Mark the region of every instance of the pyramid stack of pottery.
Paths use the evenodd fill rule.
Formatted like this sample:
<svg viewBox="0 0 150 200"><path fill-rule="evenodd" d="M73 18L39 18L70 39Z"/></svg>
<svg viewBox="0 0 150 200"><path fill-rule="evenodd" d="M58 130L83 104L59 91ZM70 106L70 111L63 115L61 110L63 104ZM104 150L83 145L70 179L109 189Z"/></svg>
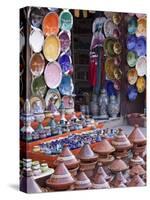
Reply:
<svg viewBox="0 0 150 200"><path fill-rule="evenodd" d="M20 181L20 189L22 192L31 193L40 193L42 192L40 188L36 182L35 181L33 177L32 171L31 168L27 168L23 170L23 174Z"/></svg>
<svg viewBox="0 0 150 200"><path fill-rule="evenodd" d="M132 146L132 145L126 136L122 131L122 129L119 129L118 132L114 137L111 143L115 148L116 149L115 154L116 156L120 156L121 158L129 156L128 155L128 151Z"/></svg>
<svg viewBox="0 0 150 200"><path fill-rule="evenodd" d="M133 145L133 153L138 153L142 155L146 148L146 139L144 135L139 128L139 126L137 125L135 125L134 129L131 133L128 138L129 140Z"/></svg>
<svg viewBox="0 0 150 200"><path fill-rule="evenodd" d="M51 178L47 179L46 184L50 189L55 190L65 190L70 189L72 185L73 185L75 181L73 177L72 176L63 162L63 161L59 163L54 172L50 177Z"/></svg>
<svg viewBox="0 0 150 200"><path fill-rule="evenodd" d="M133 178L128 182L127 186L130 187L136 187L139 186L137 187L144 186L145 186L145 183L139 175L135 174Z"/></svg>
<svg viewBox="0 0 150 200"><path fill-rule="evenodd" d="M57 158L57 159L54 163L55 167L56 166L60 163L60 161L62 162L63 160L63 162L67 168L73 176L76 176L80 161L78 160L77 159L70 150L66 144L65 144L62 151Z"/></svg>
<svg viewBox="0 0 150 200"><path fill-rule="evenodd" d="M80 163L80 169L82 169L86 174L89 178L93 176L93 173L97 162L98 156L98 155L93 152L90 146L86 141L85 143L81 149L80 150L77 156L77 158L79 158L81 162Z"/></svg>
<svg viewBox="0 0 150 200"><path fill-rule="evenodd" d="M117 172L114 177L112 181L111 182L111 186L114 187L118 188L121 187L126 187L126 185L127 181L122 172Z"/></svg>
<svg viewBox="0 0 150 200"><path fill-rule="evenodd" d="M89 189L91 186L92 185L90 180L84 172L84 171L82 168L78 173L76 177L76 180L74 185L75 189Z"/></svg>
<svg viewBox="0 0 150 200"><path fill-rule="evenodd" d="M99 155L98 161L104 165L105 166L106 164L106 166L111 163L114 159L114 157L110 154L112 153L116 150L115 149L106 138L104 138L93 147L93 151Z"/></svg>

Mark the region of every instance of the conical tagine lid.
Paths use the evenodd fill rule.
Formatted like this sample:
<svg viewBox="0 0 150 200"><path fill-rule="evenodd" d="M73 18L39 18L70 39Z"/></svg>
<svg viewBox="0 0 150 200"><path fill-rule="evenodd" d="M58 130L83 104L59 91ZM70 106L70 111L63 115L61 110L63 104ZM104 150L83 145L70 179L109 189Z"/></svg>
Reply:
<svg viewBox="0 0 150 200"><path fill-rule="evenodd" d="M145 182L141 179L143 178L140 178L140 176L136 174L135 176L134 174L134 176L128 184L129 187L141 186L145 186Z"/></svg>
<svg viewBox="0 0 150 200"><path fill-rule="evenodd" d="M94 178L93 180L92 187L92 188L97 189L101 189L110 188L109 184L105 179L102 173L98 173Z"/></svg>
<svg viewBox="0 0 150 200"><path fill-rule="evenodd" d="M70 150L67 145L64 145L64 147L62 151L58 157L54 164L57 166L60 162L60 161L64 161L63 162L68 169L70 169L78 167L79 162Z"/></svg>
<svg viewBox="0 0 150 200"><path fill-rule="evenodd" d="M102 166L102 163L98 163L97 165L97 169L96 170L93 178L96 178L94 177L98 174L102 174L105 179L106 180L110 179L110 176L107 175Z"/></svg>
<svg viewBox="0 0 150 200"><path fill-rule="evenodd" d="M122 131L122 129L119 129L118 132L119 133L115 135L111 143L116 149L128 149L132 146L130 142L126 136Z"/></svg>
<svg viewBox="0 0 150 200"><path fill-rule="evenodd" d="M61 161L56 168L54 172L51 176L46 182L47 186L48 186L55 190L59 190L68 189L68 187L72 185L74 182L74 180L70 173L64 164L63 161Z"/></svg>
<svg viewBox="0 0 150 200"><path fill-rule="evenodd" d="M115 176L111 183L113 186L114 187L127 187L124 185L128 182L127 181L122 173L123 172L118 172Z"/></svg>
<svg viewBox="0 0 150 200"><path fill-rule="evenodd" d="M136 174L140 175L144 175L145 173L145 171L141 165L137 164L138 165L135 165L131 168L129 173L130 173L131 176L134 176Z"/></svg>
<svg viewBox="0 0 150 200"><path fill-rule="evenodd" d="M93 152L89 144L87 143L86 142L80 150L77 157L82 161L84 162L85 160L85 162L88 161L96 161L98 157L98 155Z"/></svg>
<svg viewBox="0 0 150 200"><path fill-rule="evenodd" d="M103 140L99 142L94 146L93 151L100 154L106 154L111 153L115 151L115 148L109 143L107 139L103 139Z"/></svg>
<svg viewBox="0 0 150 200"><path fill-rule="evenodd" d="M113 172L117 172L127 170L129 168L125 162L121 159L118 157L110 164L109 169Z"/></svg>
<svg viewBox="0 0 150 200"><path fill-rule="evenodd" d="M78 189L86 189L91 187L91 185L92 185L90 180L84 172L85 171L81 170L80 171L77 175L75 184L75 188Z"/></svg>
<svg viewBox="0 0 150 200"><path fill-rule="evenodd" d="M145 162L142 157L141 157L137 154L136 156L136 153L133 157L132 159L131 157L130 164L129 162L130 166L133 166L138 164L141 165L145 165Z"/></svg>
<svg viewBox="0 0 150 200"><path fill-rule="evenodd" d="M129 139L131 143L136 143L137 144L142 143L146 143L146 139L144 135L139 128L138 124L137 126L136 124L135 127L133 131L131 133L128 138Z"/></svg>

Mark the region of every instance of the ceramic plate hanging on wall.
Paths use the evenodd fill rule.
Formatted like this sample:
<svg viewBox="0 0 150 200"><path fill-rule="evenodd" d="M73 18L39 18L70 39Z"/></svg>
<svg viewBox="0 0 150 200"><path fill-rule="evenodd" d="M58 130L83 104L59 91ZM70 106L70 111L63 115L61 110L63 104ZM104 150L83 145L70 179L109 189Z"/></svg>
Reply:
<svg viewBox="0 0 150 200"><path fill-rule="evenodd" d="M43 73L45 65L45 61L43 55L40 53L35 53L35 55L34 53L30 59L30 63L29 64L31 72L33 75L34 76L38 77L39 76Z"/></svg>
<svg viewBox="0 0 150 200"><path fill-rule="evenodd" d="M114 38L109 37L105 39L104 43L104 47L105 53L109 56L114 57L112 56L116 56L116 55L113 48L114 48L115 41L116 42L118 41Z"/></svg>
<svg viewBox="0 0 150 200"><path fill-rule="evenodd" d="M118 55L120 55L122 51L122 45L120 41L116 41L113 46L114 53Z"/></svg>
<svg viewBox="0 0 150 200"><path fill-rule="evenodd" d="M114 75L114 71L115 67L116 67L114 63L114 59L109 57L108 56L105 62L105 69L106 75L108 79L113 80L115 79Z"/></svg>
<svg viewBox="0 0 150 200"><path fill-rule="evenodd" d="M114 72L114 76L116 80L120 80L122 76L122 72L120 68L117 66L115 66L114 70L113 74Z"/></svg>
<svg viewBox="0 0 150 200"><path fill-rule="evenodd" d="M57 88L60 84L62 79L62 71L60 66L59 63L54 61L55 62L49 62L46 66L44 73L44 75L45 81L48 87L53 89Z"/></svg>
<svg viewBox="0 0 150 200"><path fill-rule="evenodd" d="M128 35L127 40L127 49L129 50L133 50L135 48L137 40L137 37L134 35Z"/></svg>
<svg viewBox="0 0 150 200"><path fill-rule="evenodd" d="M59 22L61 30L67 30L65 31L71 30L71 29L73 25L73 17L70 11L66 9L67 10L63 10L60 14L59 18Z"/></svg>
<svg viewBox="0 0 150 200"><path fill-rule="evenodd" d="M74 99L70 96L64 96L63 95L62 100L64 104L64 106L67 112L73 112L74 110Z"/></svg>
<svg viewBox="0 0 150 200"><path fill-rule="evenodd" d="M58 37L54 35L51 35L49 36L45 39L43 49L43 53L46 59L50 62L55 61L58 57L60 53L60 42Z"/></svg>
<svg viewBox="0 0 150 200"><path fill-rule="evenodd" d="M46 106L44 99L42 97L32 96L30 99L31 108L33 113L41 113L45 110Z"/></svg>
<svg viewBox="0 0 150 200"><path fill-rule="evenodd" d="M42 76L40 76L34 79L33 80L31 86L32 95L34 96L38 96L43 97L45 95L47 88L46 84L45 83L44 77Z"/></svg>
<svg viewBox="0 0 150 200"><path fill-rule="evenodd" d="M58 110L59 106L60 108L61 101L61 97L59 91L56 89L49 89L47 92L46 96L45 97L46 107L50 106L49 105L49 102L52 97L53 97L53 98L55 102L54 103Z"/></svg>
<svg viewBox="0 0 150 200"><path fill-rule="evenodd" d="M59 34L59 38L61 46L61 50L62 52L66 52L70 49L71 41L71 35L70 31L61 31Z"/></svg>
<svg viewBox="0 0 150 200"><path fill-rule="evenodd" d="M72 61L70 56L66 53L62 53L59 58L58 61L61 67L63 73L68 73L70 70L72 66Z"/></svg>
<svg viewBox="0 0 150 200"><path fill-rule="evenodd" d="M104 26L104 33L106 37L113 37L114 30L118 28L117 27L113 22L111 18L109 18L105 21Z"/></svg>
<svg viewBox="0 0 150 200"><path fill-rule="evenodd" d="M146 85L145 78L144 77L140 77L137 79L136 86L139 93L140 93L144 92Z"/></svg>
<svg viewBox="0 0 150 200"><path fill-rule="evenodd" d="M128 81L130 85L134 85L136 82L138 77L136 69L130 69L127 74Z"/></svg>
<svg viewBox="0 0 150 200"><path fill-rule="evenodd" d="M114 87L118 92L120 90L121 86L121 81L119 80L114 80Z"/></svg>
<svg viewBox="0 0 150 200"><path fill-rule="evenodd" d="M138 76L142 76L146 75L147 64L147 60L145 56L140 56L142 57L139 57L136 64L136 68Z"/></svg>
<svg viewBox="0 0 150 200"><path fill-rule="evenodd" d="M43 32L39 29L35 29L31 31L29 38L29 43L32 50L33 51L36 53L39 53L42 49L44 41L44 37Z"/></svg>
<svg viewBox="0 0 150 200"><path fill-rule="evenodd" d="M136 65L137 59L137 54L133 51L128 51L127 56L127 62L130 67L134 67Z"/></svg>
<svg viewBox="0 0 150 200"><path fill-rule="evenodd" d="M137 37L142 36L146 37L146 25L147 21L146 23L146 17L141 17L143 18L139 18L137 22L138 24L136 34Z"/></svg>
<svg viewBox="0 0 150 200"><path fill-rule="evenodd" d="M145 56L146 54L146 41L145 37L141 36L137 38L136 44L134 50L137 54L139 56Z"/></svg>
<svg viewBox="0 0 150 200"><path fill-rule="evenodd" d="M72 93L74 89L73 81L72 80L71 76L67 75L64 75L62 79L61 83L59 87L59 90L62 95L68 95L68 96L72 95Z"/></svg>
<svg viewBox="0 0 150 200"><path fill-rule="evenodd" d="M106 18L104 17L97 17L94 21L93 23L92 30L93 33L102 31L103 25L106 20Z"/></svg>
<svg viewBox="0 0 150 200"><path fill-rule="evenodd" d="M128 87L127 96L128 94L128 99L131 101L135 101L137 97L138 94L137 89L136 87L132 85L133 86L129 85Z"/></svg>
<svg viewBox="0 0 150 200"><path fill-rule="evenodd" d="M50 36L48 35L54 34L56 35L59 31L59 17L57 13L55 12L49 12L44 18L42 24L42 29L45 36Z"/></svg>
<svg viewBox="0 0 150 200"><path fill-rule="evenodd" d="M38 28L41 26L43 18L42 9L43 8L32 7L34 8L30 8L28 15L29 14L28 18L29 16L29 21L32 26Z"/></svg>
<svg viewBox="0 0 150 200"><path fill-rule="evenodd" d="M134 17L130 17L128 21L128 33L131 34L135 34L135 33L137 29L137 21L136 17L132 16Z"/></svg>

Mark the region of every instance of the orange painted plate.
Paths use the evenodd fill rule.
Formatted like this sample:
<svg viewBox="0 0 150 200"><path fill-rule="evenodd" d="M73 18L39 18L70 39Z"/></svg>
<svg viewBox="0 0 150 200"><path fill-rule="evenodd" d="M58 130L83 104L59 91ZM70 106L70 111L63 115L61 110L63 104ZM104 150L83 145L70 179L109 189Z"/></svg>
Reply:
<svg viewBox="0 0 150 200"><path fill-rule="evenodd" d="M130 85L134 85L136 82L138 77L136 69L130 69L127 74L127 78Z"/></svg>

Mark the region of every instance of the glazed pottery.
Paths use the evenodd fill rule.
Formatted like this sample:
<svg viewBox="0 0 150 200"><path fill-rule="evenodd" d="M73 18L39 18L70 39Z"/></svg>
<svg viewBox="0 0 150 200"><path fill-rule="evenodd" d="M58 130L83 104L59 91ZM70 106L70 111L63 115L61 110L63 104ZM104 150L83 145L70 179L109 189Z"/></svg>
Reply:
<svg viewBox="0 0 150 200"><path fill-rule="evenodd" d="M64 104L65 110L66 113L71 114L73 111L74 113L74 100L72 96L63 96L62 100Z"/></svg>
<svg viewBox="0 0 150 200"><path fill-rule="evenodd" d="M127 92L128 98L131 102L136 100L138 94L137 89L136 87L132 85L128 85L128 86Z"/></svg>
<svg viewBox="0 0 150 200"><path fill-rule="evenodd" d="M112 172L119 172L127 170L129 168L127 164L121 159L119 158L121 157L117 157L108 167Z"/></svg>
<svg viewBox="0 0 150 200"><path fill-rule="evenodd" d="M31 109L33 113L43 113L43 111L44 111L46 106L45 103L44 99L40 97L34 96L33 95L30 99Z"/></svg>
<svg viewBox="0 0 150 200"><path fill-rule="evenodd" d="M72 61L70 56L66 53L62 53L59 57L58 61L61 67L63 73L69 73L70 70L72 66Z"/></svg>
<svg viewBox="0 0 150 200"><path fill-rule="evenodd" d="M136 68L138 76L142 76L146 75L147 65L147 61L146 56L140 56L137 60L136 64Z"/></svg>
<svg viewBox="0 0 150 200"><path fill-rule="evenodd" d="M134 68L133 68L129 70L127 74L127 78L130 85L134 85L136 82L138 77L137 70Z"/></svg>
<svg viewBox="0 0 150 200"><path fill-rule="evenodd" d="M61 82L59 86L59 90L62 95L66 95L71 96L73 92L74 88L72 77L68 75L63 75Z"/></svg>
<svg viewBox="0 0 150 200"><path fill-rule="evenodd" d="M50 100L52 98L55 100L54 105L55 105L57 109L59 109L61 102L61 97L59 91L56 89L49 89L46 94L45 98L46 108L50 107L49 106Z"/></svg>
<svg viewBox="0 0 150 200"><path fill-rule="evenodd" d="M123 16L119 13L114 13L112 17L113 23L117 25L119 25L121 21L122 17Z"/></svg>
<svg viewBox="0 0 150 200"><path fill-rule="evenodd" d="M34 96L38 96L43 97L45 95L47 88L45 81L43 76L42 75L38 77L33 79L31 85L31 89L33 97Z"/></svg>
<svg viewBox="0 0 150 200"><path fill-rule="evenodd" d="M84 172L83 170L80 170L77 175L75 182L75 186L74 184L75 189L78 189L76 190L81 189L89 189L91 186L92 185L90 180Z"/></svg>
<svg viewBox="0 0 150 200"><path fill-rule="evenodd" d="M33 52L38 53L41 51L44 43L44 37L43 32L39 29L33 29L30 34L29 37L29 44Z"/></svg>
<svg viewBox="0 0 150 200"><path fill-rule="evenodd" d="M139 93L145 92L144 91L146 86L146 82L144 77L139 77L137 80L136 84L137 90Z"/></svg>
<svg viewBox="0 0 150 200"><path fill-rule="evenodd" d="M137 54L139 56L145 56L146 54L146 41L145 37L141 36L137 38L136 44L134 48L134 50Z"/></svg>
<svg viewBox="0 0 150 200"><path fill-rule="evenodd" d="M114 71L113 70L114 77L116 80L120 80L122 76L122 73L121 69L117 66L115 66Z"/></svg>
<svg viewBox="0 0 150 200"><path fill-rule="evenodd" d="M70 188L72 184L74 184L75 181L66 167L63 162L60 162L56 168L54 172L46 182L47 186L54 190L66 190Z"/></svg>
<svg viewBox="0 0 150 200"><path fill-rule="evenodd" d="M107 111L108 102L108 98L107 93L105 89L102 89L99 97L98 101L100 108L100 117L106 119L104 118L108 118Z"/></svg>
<svg viewBox="0 0 150 200"><path fill-rule="evenodd" d="M137 54L133 51L128 51L127 56L127 62L130 67L134 67L136 65L137 61Z"/></svg>
<svg viewBox="0 0 150 200"><path fill-rule="evenodd" d="M49 62L46 66L44 73L44 78L46 83L49 88L53 89L57 88L60 84L62 79L62 71L60 66L58 62Z"/></svg>
<svg viewBox="0 0 150 200"><path fill-rule="evenodd" d="M131 34L135 34L135 33L137 29L137 21L136 17L132 16L134 17L130 17L128 21L128 33Z"/></svg>
<svg viewBox="0 0 150 200"><path fill-rule="evenodd" d="M137 37L142 36L146 37L146 26L147 20L146 22L146 17L140 17L137 21L137 25L138 23L137 27L136 34Z"/></svg>
<svg viewBox="0 0 150 200"><path fill-rule="evenodd" d="M36 53L32 55L30 59L30 63L29 64L31 72L33 76L38 77L43 73L45 65L45 61L43 55L40 53Z"/></svg>
<svg viewBox="0 0 150 200"><path fill-rule="evenodd" d="M117 102L116 98L113 94L111 97L110 95L110 100L108 106L108 112L111 117L117 117L118 114L120 110L119 105Z"/></svg>
<svg viewBox="0 0 150 200"><path fill-rule="evenodd" d="M117 56L116 55L113 48L114 48L114 44L118 41L114 38L112 37L107 37L104 42L104 50L106 54L107 55L111 57Z"/></svg>
<svg viewBox="0 0 150 200"><path fill-rule="evenodd" d="M49 100L47 108L48 111L54 115L58 115L59 113L57 108L55 104L56 104L56 99L53 97L52 96Z"/></svg>
<svg viewBox="0 0 150 200"><path fill-rule="evenodd" d="M131 181L129 181L128 185L127 183L128 187L134 187L145 186L145 182L141 179L143 178L140 178L140 176L136 174L135 174L133 178L132 177Z"/></svg>
<svg viewBox="0 0 150 200"><path fill-rule="evenodd" d="M71 41L71 35L70 31L61 31L59 34L59 38L61 46L61 50L62 52L66 52L70 49Z"/></svg>
<svg viewBox="0 0 150 200"><path fill-rule="evenodd" d="M116 30L116 26L113 22L111 18L109 18L105 21L104 26L104 32L106 37L113 37L113 32L115 28Z"/></svg>
<svg viewBox="0 0 150 200"><path fill-rule="evenodd" d="M73 17L70 11L66 9L65 9L60 13L59 18L59 22L61 30L67 30L65 31L71 30L71 29L73 25Z"/></svg>
<svg viewBox="0 0 150 200"><path fill-rule="evenodd" d="M93 93L92 100L90 103L90 110L92 115L94 116L98 116L98 112L99 114L98 109L99 109L97 100L97 96L98 95L94 94Z"/></svg>
<svg viewBox="0 0 150 200"><path fill-rule="evenodd" d="M116 67L114 61L114 59L110 57L107 57L105 63L105 71L106 75L109 80L114 80L115 79L114 74L114 70Z"/></svg>
<svg viewBox="0 0 150 200"><path fill-rule="evenodd" d="M50 35L48 36L47 36L44 42L43 49L43 53L47 61L48 60L50 62L55 61L58 57L60 53L60 41L58 37L59 36L54 35Z"/></svg>
<svg viewBox="0 0 150 200"><path fill-rule="evenodd" d="M122 47L121 42L118 41L114 43L113 48L115 54L120 55L122 51Z"/></svg>
<svg viewBox="0 0 150 200"><path fill-rule="evenodd" d="M42 26L43 32L45 36L50 36L48 35L54 34L56 35L59 31L59 17L57 13L55 12L49 12L44 18L42 24Z"/></svg>
<svg viewBox="0 0 150 200"><path fill-rule="evenodd" d="M130 50L134 50L136 46L137 41L137 37L134 35L128 35L127 38L127 43L126 41L127 45L127 49Z"/></svg>
<svg viewBox="0 0 150 200"><path fill-rule="evenodd" d="M30 7L29 14L29 21L31 25L32 26L37 28L41 28L40 27L42 23L43 17L42 8L32 7L31 9Z"/></svg>
<svg viewBox="0 0 150 200"><path fill-rule="evenodd" d="M117 85L115 86L113 81L109 80L107 80L105 84L106 84L106 87L105 87L107 91L108 96L115 95L116 97L116 89L118 86ZM116 82L116 84L117 84L117 83ZM116 88L115 89L115 87L116 87ZM118 89L119 89L119 88L118 87Z"/></svg>

